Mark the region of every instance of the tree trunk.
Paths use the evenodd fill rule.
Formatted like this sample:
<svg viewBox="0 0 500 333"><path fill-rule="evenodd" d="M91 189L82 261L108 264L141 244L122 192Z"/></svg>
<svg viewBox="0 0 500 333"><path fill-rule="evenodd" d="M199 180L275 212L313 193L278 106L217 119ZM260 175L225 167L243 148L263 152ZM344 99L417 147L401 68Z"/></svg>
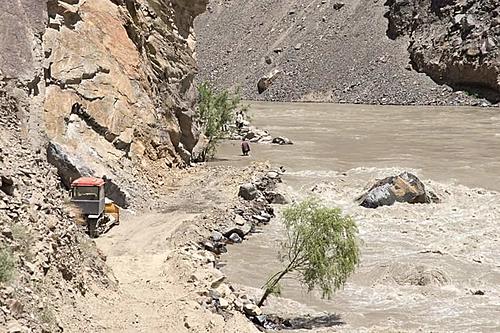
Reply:
<svg viewBox="0 0 500 333"><path fill-rule="evenodd" d="M285 275L289 272L289 267L280 273L272 282L266 289L264 294L257 305L260 307L261 307L269 295L271 294L275 287L284 276Z"/></svg>

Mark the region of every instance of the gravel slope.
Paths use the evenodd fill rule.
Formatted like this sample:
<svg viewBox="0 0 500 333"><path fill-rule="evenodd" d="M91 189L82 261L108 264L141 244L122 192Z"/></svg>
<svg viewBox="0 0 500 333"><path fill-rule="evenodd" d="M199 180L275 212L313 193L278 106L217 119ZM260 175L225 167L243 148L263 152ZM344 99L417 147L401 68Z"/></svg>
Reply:
<svg viewBox="0 0 500 333"><path fill-rule="evenodd" d="M338 1L324 0L307 1L303 0L221 1L210 2L207 12L198 17L195 26L198 40L197 53L199 64L198 82L208 81L220 88L240 87L244 97L249 99L279 101L318 101L381 104L480 105L486 102L437 84L424 74L418 73L410 66L408 50L408 37L402 37L392 41L386 36L388 22L385 16L389 9L381 0L356 0L347 2L339 9ZM257 79L276 68L283 72L263 95L257 92Z"/></svg>

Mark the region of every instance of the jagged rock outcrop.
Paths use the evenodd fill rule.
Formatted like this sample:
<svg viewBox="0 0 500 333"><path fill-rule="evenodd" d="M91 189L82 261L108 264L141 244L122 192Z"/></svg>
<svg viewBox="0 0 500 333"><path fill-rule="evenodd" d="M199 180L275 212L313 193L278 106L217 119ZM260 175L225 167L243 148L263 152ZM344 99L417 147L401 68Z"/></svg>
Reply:
<svg viewBox="0 0 500 333"><path fill-rule="evenodd" d="M77 155L99 174L105 174L117 179L124 178L122 164L148 164L147 160L164 160L164 166L190 161L192 151L198 141L199 133L193 118L194 112L195 90L191 82L195 71L194 40L191 27L194 17L204 10L205 0L183 2L173 1L124 1L94 0L90 1L74 1L70 4L60 1L52 1L53 5L49 7L49 25L44 35L46 96L45 103L45 121L48 135L65 149L68 155ZM75 101L81 104L81 112L70 112Z"/></svg>
<svg viewBox="0 0 500 333"><path fill-rule="evenodd" d="M500 2L493 0L434 0L430 1L422 0L389 0L390 11L387 16L389 20L388 35L393 38L405 35L410 35L409 52L413 66L419 71L426 73L438 82L447 84L460 89L465 89L485 97L494 102L500 102Z"/></svg>
<svg viewBox="0 0 500 333"><path fill-rule="evenodd" d="M39 147L46 145L48 141L70 160L78 160L81 167L99 177L104 175L116 180L117 184L133 192L133 182L122 181L133 171L157 173L166 168L191 162L191 154L199 139L197 124L193 118L196 93L193 83L195 71L193 21L206 7L207 0L176 1L138 0L24 0L13 3L1 2L0 7L1 28L0 57L0 79L4 84L4 91L20 105L21 119L33 145ZM60 165L61 169L70 169L71 165ZM75 110L75 102L82 106Z"/></svg>

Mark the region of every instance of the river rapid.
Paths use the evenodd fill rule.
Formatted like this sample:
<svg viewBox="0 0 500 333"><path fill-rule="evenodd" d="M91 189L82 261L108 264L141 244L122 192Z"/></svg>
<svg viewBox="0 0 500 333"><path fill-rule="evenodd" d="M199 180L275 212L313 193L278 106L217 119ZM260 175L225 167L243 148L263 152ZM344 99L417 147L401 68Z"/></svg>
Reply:
<svg viewBox="0 0 500 333"><path fill-rule="evenodd" d="M239 141L224 142L218 154L218 163L243 165L256 161L267 161L276 166L283 165L287 170L282 188L295 200L314 194L330 205L340 207L357 220L362 244L361 265L342 290L338 291L331 300L321 299L319 292L306 293L294 277L285 280L282 296L292 301L271 300L266 311L294 318L310 313L313 317L304 327L319 331L367 331L500 332L500 193L500 114L497 109L341 105L324 104L252 103L250 108L253 125L277 135L289 137L295 144L291 146L253 144L250 158L240 156ZM279 269L278 251L283 232L278 218L242 244L230 247L228 254L224 256L224 271L233 283L259 289L268 276ZM415 172L441 199L440 203L424 205L399 204L374 210L359 207L354 200L377 179L397 174L404 170Z"/></svg>

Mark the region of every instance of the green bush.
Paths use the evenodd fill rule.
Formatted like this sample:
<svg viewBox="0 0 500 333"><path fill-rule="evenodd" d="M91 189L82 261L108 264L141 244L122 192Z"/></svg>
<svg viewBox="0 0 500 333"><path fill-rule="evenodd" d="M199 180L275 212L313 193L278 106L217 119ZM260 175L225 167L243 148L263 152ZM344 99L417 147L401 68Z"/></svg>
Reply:
<svg viewBox="0 0 500 333"><path fill-rule="evenodd" d="M0 249L0 282L8 282L12 277L14 272L15 264L13 257L11 252L6 249Z"/></svg>
<svg viewBox="0 0 500 333"><path fill-rule="evenodd" d="M216 148L220 140L227 134L229 126L233 122L234 118L235 112L240 106L241 99L238 93L232 94L226 90L219 92L214 91L206 82L198 86L199 98L197 113L198 118L202 125L202 130L209 142L204 155L204 159L212 157L216 153Z"/></svg>
<svg viewBox="0 0 500 333"><path fill-rule="evenodd" d="M357 236L358 230L354 220L349 216L343 216L341 210L337 208L329 208L323 205L318 199L309 198L284 210L283 219L286 229L286 239L282 244L282 250L280 258L284 268L269 278L264 287L265 291L259 303L260 307L269 295L279 291L279 282L288 273L296 273L309 293L316 287L320 288L324 297L331 298L334 292L344 285L347 279L359 263L360 254Z"/></svg>

